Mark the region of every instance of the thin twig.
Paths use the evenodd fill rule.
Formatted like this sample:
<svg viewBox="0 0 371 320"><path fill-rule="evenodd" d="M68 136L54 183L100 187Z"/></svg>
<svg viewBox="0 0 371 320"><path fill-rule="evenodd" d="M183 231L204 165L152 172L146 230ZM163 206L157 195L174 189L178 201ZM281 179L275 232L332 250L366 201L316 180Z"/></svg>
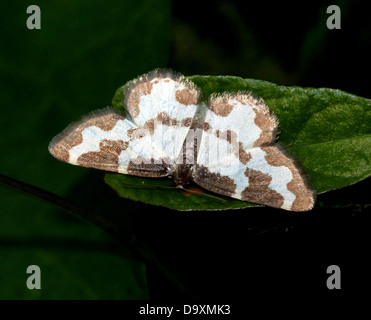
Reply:
<svg viewBox="0 0 371 320"><path fill-rule="evenodd" d="M38 198L62 208L84 219L89 221L99 227L107 231L108 233L113 234L117 233L117 228L111 224L107 224L107 221L100 219L99 217L92 214L85 209L77 205L72 202L57 195L42 189L7 176L0 174L0 183L6 186L16 190Z"/></svg>
<svg viewBox="0 0 371 320"><path fill-rule="evenodd" d="M169 271L151 251L147 248L145 244L141 243L129 229L123 226L119 227L101 218L101 215L95 215L83 208L64 198L50 192L23 182L4 175L0 173L0 183L15 190L23 192L53 204L68 211L81 218L90 222L105 231L116 239L122 242L129 242L134 252L146 262L160 272L164 276L178 287L182 291L190 296L194 296L178 279L173 273Z"/></svg>

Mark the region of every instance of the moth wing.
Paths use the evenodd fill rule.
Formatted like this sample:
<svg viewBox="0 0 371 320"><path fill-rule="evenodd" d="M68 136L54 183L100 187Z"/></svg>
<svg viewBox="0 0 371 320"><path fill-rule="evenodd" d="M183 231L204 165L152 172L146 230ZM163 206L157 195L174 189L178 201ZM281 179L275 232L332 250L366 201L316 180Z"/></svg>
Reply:
<svg viewBox="0 0 371 320"><path fill-rule="evenodd" d="M49 152L55 157L60 160L74 165L133 175L154 177L167 176L171 169L171 165L163 151L151 140L151 136L147 131L140 128L117 112L110 108L106 108L92 113L84 118L80 121L69 126L59 135L52 140L49 146Z"/></svg>
<svg viewBox="0 0 371 320"><path fill-rule="evenodd" d="M278 146L271 146L257 147L246 150L238 143L231 143L225 139L221 139L210 133L203 133L203 142L198 153L197 163L193 172L193 178L195 182L206 189L219 194L250 202L293 211L307 211L313 207L315 200L315 193L311 190L302 174L292 159Z"/></svg>
<svg viewBox="0 0 371 320"><path fill-rule="evenodd" d="M253 147L265 145L272 143L276 136L278 124L278 120L263 100L247 92L239 92L235 93L214 94L209 99L204 117L203 129L218 135L216 136L231 134L237 135L239 141L244 149L248 149Z"/></svg>
<svg viewBox="0 0 371 320"><path fill-rule="evenodd" d="M184 142L196 112L200 99L200 92L192 82L187 80L182 75L177 75L169 71L155 70L132 81L127 84L124 90L124 106L135 124L139 127L148 129L153 135L153 139L172 161L176 160L180 153Z"/></svg>

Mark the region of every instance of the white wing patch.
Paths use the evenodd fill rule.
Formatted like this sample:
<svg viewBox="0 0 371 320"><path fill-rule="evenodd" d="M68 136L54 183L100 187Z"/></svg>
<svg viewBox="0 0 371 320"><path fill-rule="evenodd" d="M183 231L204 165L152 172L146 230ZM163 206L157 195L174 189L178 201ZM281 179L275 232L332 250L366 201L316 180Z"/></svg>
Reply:
<svg viewBox="0 0 371 320"><path fill-rule="evenodd" d="M285 166L273 166L269 164L266 159L266 152L261 148L253 148L248 150L251 156L251 160L244 166L245 171L241 172L241 176L245 176L249 180L251 176L244 174L246 169L250 169L261 172L263 175L266 174L270 176L271 180L267 186L270 189L282 195L284 199L284 201L281 207L285 209L290 209L296 197L287 187L288 183L292 181L293 175L289 168ZM249 188L250 183L243 180L241 184L237 183L236 191L233 197L240 199L244 198L243 197L242 193L248 186Z"/></svg>
<svg viewBox="0 0 371 320"><path fill-rule="evenodd" d="M223 132L230 130L238 135L238 139L246 150L247 149L257 146L268 144L274 141L278 125L278 120L269 109L262 100L257 98L250 94L242 93L226 93L218 95L212 95L209 101L207 112L205 118L205 124L208 130L214 133Z"/></svg>
<svg viewBox="0 0 371 320"><path fill-rule="evenodd" d="M166 155L152 140L150 135L144 130L140 136L132 133L139 128L137 126L110 108L106 108L95 112L77 123L70 126L60 135L53 139L49 146L49 150L51 154L60 160L67 162L71 164L127 174L131 174L145 176L164 176L169 174L171 167Z"/></svg>
<svg viewBox="0 0 371 320"><path fill-rule="evenodd" d="M313 193L307 186L299 171L291 159L286 156L282 150L275 146L265 146L252 148L248 150L249 161L245 164L239 160L239 154L232 152L226 156L222 155L217 158L219 162L204 163L204 157L199 157L194 172L194 181L208 190L231 197L245 201L267 205L288 210L301 211L313 206ZM226 144L224 140L219 143ZM225 163L231 164L225 167ZM211 140L215 145L215 141Z"/></svg>
<svg viewBox="0 0 371 320"><path fill-rule="evenodd" d="M178 157L198 107L200 96L199 90L190 82L185 80L183 76L177 76L171 73L160 74L155 71L139 78L128 84L125 91L125 98L126 108L135 123L140 127L149 127L153 133L153 138L156 142L172 161L175 161Z"/></svg>
<svg viewBox="0 0 371 320"><path fill-rule="evenodd" d="M105 131L94 125L83 129L81 133L83 142L69 149L69 162L72 164L77 164L78 158L82 155L87 152L100 152L100 144L102 140L114 140L112 141L121 140L128 143L129 139L127 135L127 131L132 128L135 128L134 124L125 119L126 120L118 120L115 126L109 131Z"/></svg>
<svg viewBox="0 0 371 320"><path fill-rule="evenodd" d="M170 118L175 119L180 123L187 118L193 117L196 111L198 101L196 96L193 101L194 102L186 105L178 97L177 93L189 90L186 86L186 84L170 78L161 79L155 78L149 81L149 82L153 89L147 94L141 94L139 102L139 112L137 116L133 118L135 122L138 126L144 126L147 121L151 119L155 119L161 112L166 112ZM198 95L198 93L195 89L194 95ZM130 93L128 101L130 104ZM135 86L133 90L136 90Z"/></svg>

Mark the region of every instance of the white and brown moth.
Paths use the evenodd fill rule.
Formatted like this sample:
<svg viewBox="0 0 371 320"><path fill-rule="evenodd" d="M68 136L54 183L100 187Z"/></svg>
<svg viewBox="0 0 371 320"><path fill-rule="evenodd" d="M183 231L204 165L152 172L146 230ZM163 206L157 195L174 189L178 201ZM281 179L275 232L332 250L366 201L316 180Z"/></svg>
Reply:
<svg viewBox="0 0 371 320"><path fill-rule="evenodd" d="M212 192L241 200L294 211L304 211L312 209L315 201L315 193L309 186L294 160L274 142L279 121L262 100L247 92L213 94L206 103L202 103L200 91L193 83L182 76L169 71L155 70L128 83L125 87L123 105L126 111L125 116L111 108L94 112L68 127L50 142L49 151L54 157L70 164L144 177L173 177L177 187L183 187L191 181Z"/></svg>

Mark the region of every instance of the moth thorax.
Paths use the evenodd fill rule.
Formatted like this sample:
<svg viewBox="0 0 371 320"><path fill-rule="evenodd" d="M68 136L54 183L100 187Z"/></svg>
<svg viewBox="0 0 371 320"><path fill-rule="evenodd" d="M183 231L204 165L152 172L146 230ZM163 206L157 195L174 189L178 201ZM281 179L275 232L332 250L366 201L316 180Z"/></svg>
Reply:
<svg viewBox="0 0 371 320"><path fill-rule="evenodd" d="M183 186L189 183L192 179L192 174L191 169L192 165L188 164L178 164L174 173L174 181L177 187L178 186Z"/></svg>

